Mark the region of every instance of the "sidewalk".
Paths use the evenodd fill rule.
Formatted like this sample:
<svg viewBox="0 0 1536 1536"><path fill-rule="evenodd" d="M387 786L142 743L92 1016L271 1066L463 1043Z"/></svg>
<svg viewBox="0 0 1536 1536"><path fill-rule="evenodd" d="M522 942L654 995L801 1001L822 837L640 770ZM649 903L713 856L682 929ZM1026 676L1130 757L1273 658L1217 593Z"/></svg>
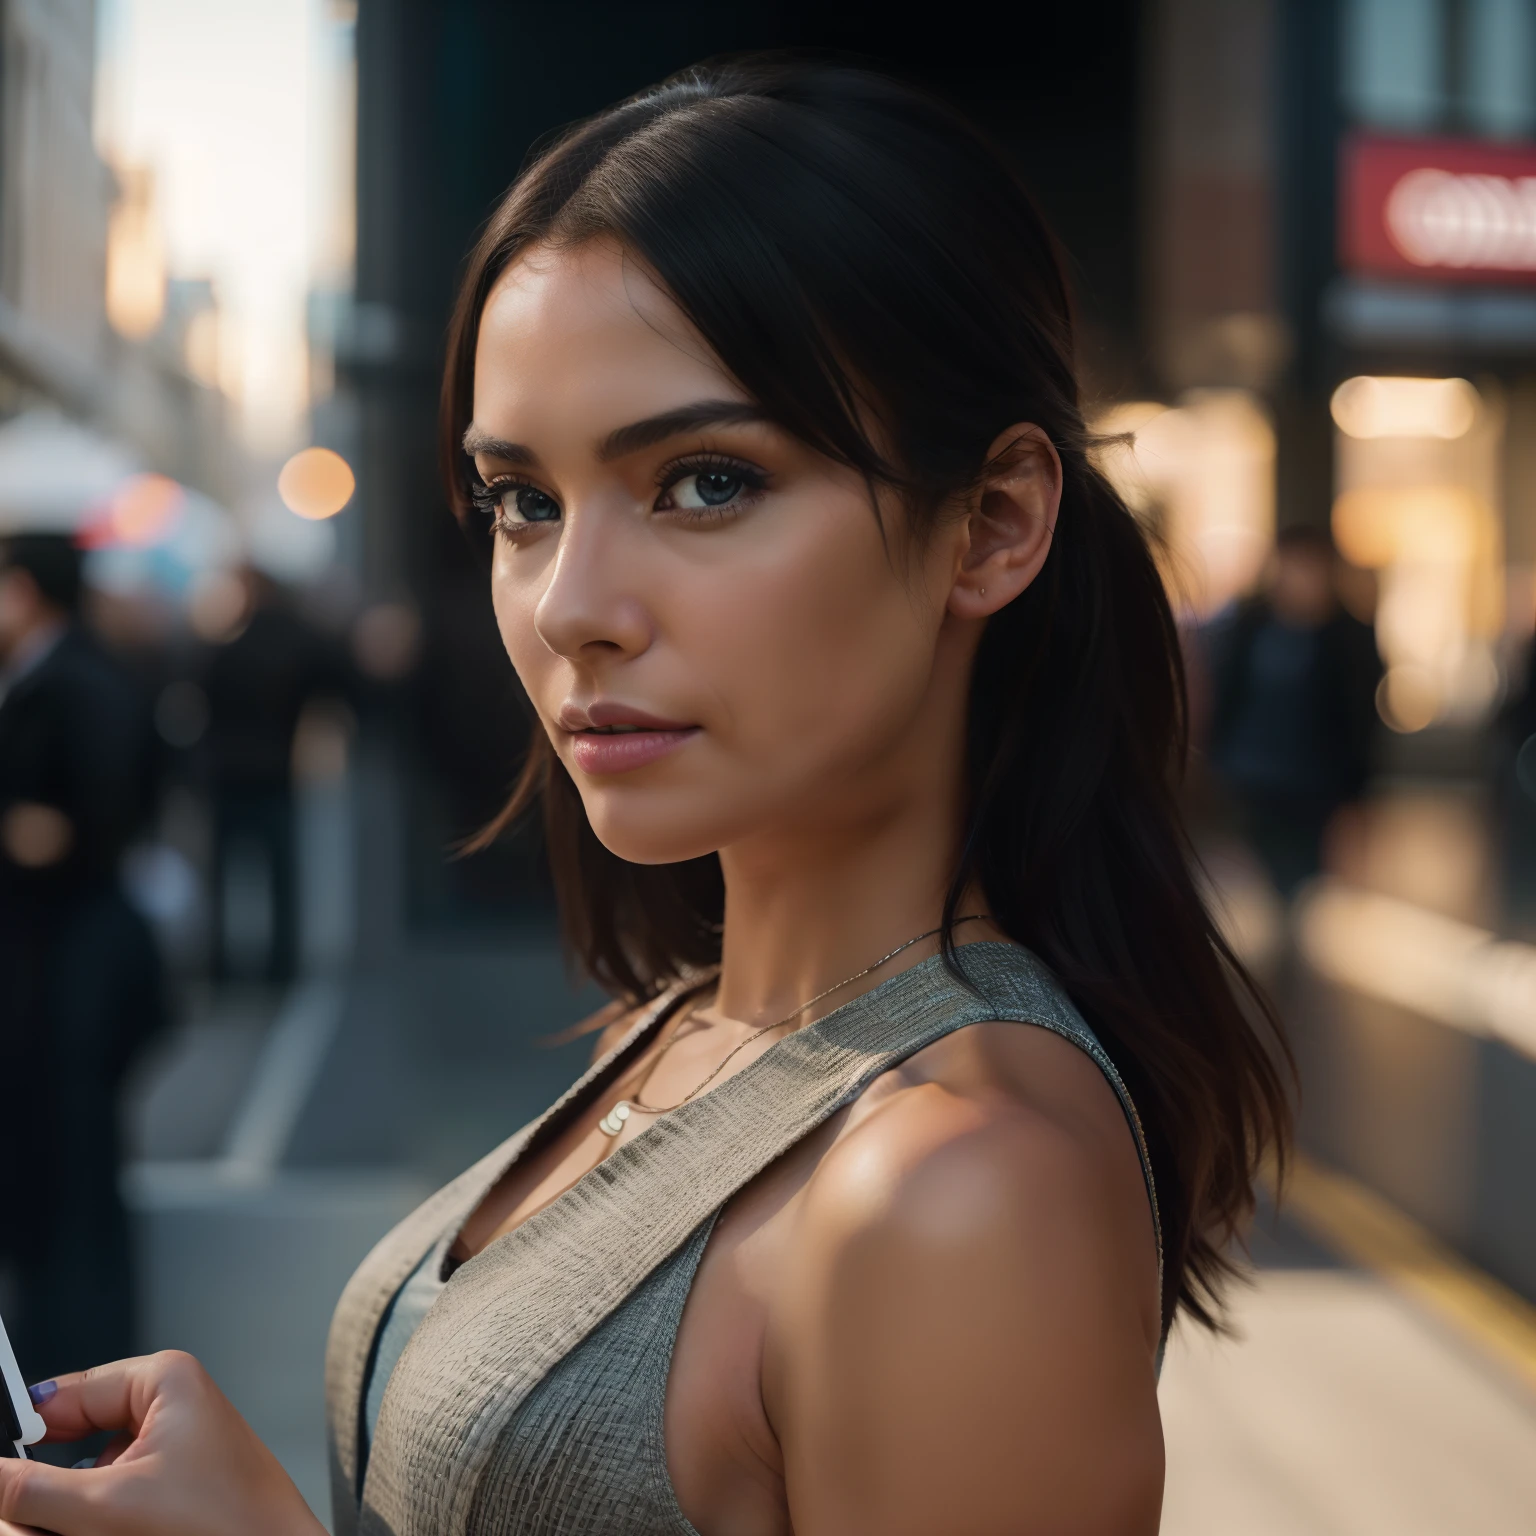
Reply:
<svg viewBox="0 0 1536 1536"><path fill-rule="evenodd" d="M1527 1536L1536 1526L1536 1400L1383 1283L1355 1270L1271 1269L1260 1271L1252 1290L1233 1297L1234 1338L1222 1341L1181 1329L1170 1344L1161 1391L1168 1459L1163 1536Z"/></svg>

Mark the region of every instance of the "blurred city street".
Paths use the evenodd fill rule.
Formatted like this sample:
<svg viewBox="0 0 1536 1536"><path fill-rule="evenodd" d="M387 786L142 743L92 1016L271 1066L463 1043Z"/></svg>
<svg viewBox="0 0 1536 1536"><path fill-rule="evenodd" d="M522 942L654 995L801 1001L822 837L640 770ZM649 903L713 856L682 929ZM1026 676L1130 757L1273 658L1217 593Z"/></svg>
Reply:
<svg viewBox="0 0 1536 1536"><path fill-rule="evenodd" d="M462 846L500 810L525 753L530 716L497 636L484 573L445 506L434 437L445 322L464 252L531 147L552 130L701 57L746 47L849 49L957 101L1004 144L1061 236L1081 312L1080 358L1097 461L1152 539L1186 647L1193 743L1185 811L1223 931L1276 1001L1298 1066L1297 1157L1279 1197L1265 1190L1225 1336L1177 1327L1164 1360L1165 1536L1529 1536L1536 1515L1536 0L1132 0L921 17L785 4L531 7L477 0L0 0L0 1002L5 1084L41 1081L87 1125L79 1147L0 1228L0 1309L32 1374L172 1345L198 1354L324 1517L328 1509L321 1359L332 1306L357 1262L402 1214L548 1105L586 1066L591 1039L556 1038L605 999L566 967L539 831L523 824L471 856ZM94 689L69 724L80 771L32 778L14 721L70 667ZM18 1145L52 1137L43 1095L15 1091Z"/></svg>
<svg viewBox="0 0 1536 1536"><path fill-rule="evenodd" d="M1428 1536L1461 1530L1512 1536L1529 1530L1536 1484L1530 1451L1536 1420L1530 1384L1471 1349L1431 1314L1407 1304L1386 1283L1317 1254L1300 1262L1262 1268L1251 1290L1234 1297L1232 1340L1177 1336L1171 1345L1160 1394L1169 1456L1162 1531L1168 1536L1212 1536L1239 1531L1257 1536Z"/></svg>

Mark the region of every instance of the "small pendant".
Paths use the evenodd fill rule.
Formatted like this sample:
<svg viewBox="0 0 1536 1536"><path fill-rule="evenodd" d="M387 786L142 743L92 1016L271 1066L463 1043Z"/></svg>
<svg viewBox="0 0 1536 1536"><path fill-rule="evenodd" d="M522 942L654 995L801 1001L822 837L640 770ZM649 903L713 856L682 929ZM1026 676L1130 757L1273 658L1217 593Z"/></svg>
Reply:
<svg viewBox="0 0 1536 1536"><path fill-rule="evenodd" d="M626 1101L620 1100L598 1123L599 1129L608 1136L617 1138L631 1114L631 1105Z"/></svg>

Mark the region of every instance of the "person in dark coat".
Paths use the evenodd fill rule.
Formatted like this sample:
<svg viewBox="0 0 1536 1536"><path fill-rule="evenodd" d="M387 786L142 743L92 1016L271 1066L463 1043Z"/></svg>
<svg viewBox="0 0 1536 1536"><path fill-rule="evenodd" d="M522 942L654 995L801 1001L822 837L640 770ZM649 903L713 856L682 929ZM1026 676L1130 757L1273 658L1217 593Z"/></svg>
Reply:
<svg viewBox="0 0 1536 1536"><path fill-rule="evenodd" d="M298 941L297 881L292 756L301 714L308 703L322 694L350 698L356 689L338 647L284 602L277 586L257 570L241 572L245 609L226 640L212 648L204 679L209 711L207 749L214 813L214 975L221 979L251 973L277 985L291 980L296 970ZM268 923L262 955L244 965L231 929L229 894L237 863L256 867L264 885Z"/></svg>
<svg viewBox="0 0 1536 1536"><path fill-rule="evenodd" d="M127 1219L120 1193L119 1091L131 1057L162 1020L161 965L151 933L123 896L118 879L119 859L149 810L151 723L146 701L77 620L81 591L80 553L61 535L32 534L0 541L0 1054L4 1061L6 1154L13 1192L0 1227L0 1251L18 1279L16 1302L8 1318L22 1369L37 1378L132 1353L133 1292Z"/></svg>
<svg viewBox="0 0 1536 1536"><path fill-rule="evenodd" d="M1337 599L1336 557L1326 532L1301 526L1281 531L1262 591L1218 615L1203 632L1210 687L1209 761L1240 809L1246 835L1277 889L1287 898L1322 869L1324 834L1338 812L1363 796L1377 728L1376 693L1383 671L1371 628L1347 612Z"/></svg>

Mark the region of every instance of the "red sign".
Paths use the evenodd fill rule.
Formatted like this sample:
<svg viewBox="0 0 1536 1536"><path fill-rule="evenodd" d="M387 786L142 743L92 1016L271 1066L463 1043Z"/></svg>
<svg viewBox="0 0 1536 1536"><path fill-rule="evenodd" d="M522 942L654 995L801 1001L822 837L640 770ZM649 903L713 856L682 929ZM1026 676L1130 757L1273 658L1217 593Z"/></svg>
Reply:
<svg viewBox="0 0 1536 1536"><path fill-rule="evenodd" d="M1514 146L1464 140L1404 139L1359 135L1345 142L1341 171L1340 243L1342 264L1351 271L1447 282L1536 282L1536 146Z"/></svg>

